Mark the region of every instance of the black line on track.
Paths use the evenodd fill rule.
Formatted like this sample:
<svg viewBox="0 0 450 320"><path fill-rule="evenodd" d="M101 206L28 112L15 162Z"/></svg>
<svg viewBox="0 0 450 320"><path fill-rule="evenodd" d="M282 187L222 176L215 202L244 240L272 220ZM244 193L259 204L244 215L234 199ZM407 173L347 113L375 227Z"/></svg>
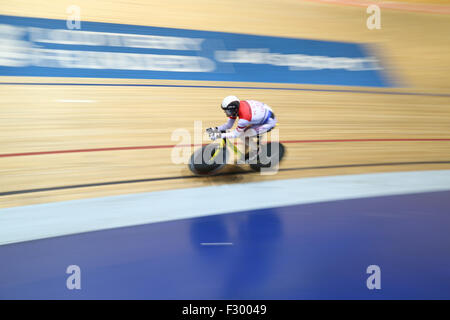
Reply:
<svg viewBox="0 0 450 320"><path fill-rule="evenodd" d="M250 170L243 171L220 173L216 175L203 177L191 175L167 177L126 180L105 182L62 186L42 188L18 190L13 191L1 192L0 196L5 196L22 194L71 189L102 186L126 184L161 181L184 179L192 179L213 178L219 176L224 176L244 174L258 174L257 172ZM417 165L444 164L450 164L450 161L425 161L421 162L400 162L380 163L358 164L335 165L331 166L300 167L288 168L281 168L277 171L281 172L286 171L314 170L340 168L361 167L388 166Z"/></svg>

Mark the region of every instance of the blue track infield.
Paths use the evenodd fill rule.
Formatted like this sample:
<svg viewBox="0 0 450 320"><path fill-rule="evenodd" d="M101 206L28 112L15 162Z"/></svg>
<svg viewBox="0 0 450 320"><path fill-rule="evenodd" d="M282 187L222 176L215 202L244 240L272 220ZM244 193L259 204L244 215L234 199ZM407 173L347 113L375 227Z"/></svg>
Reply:
<svg viewBox="0 0 450 320"><path fill-rule="evenodd" d="M0 299L274 299L450 299L450 191L443 191L343 200L269 208L98 231L0 246ZM65 269L73 263L81 268L81 290L67 290ZM381 270L381 289L369 290L365 283L370 275L365 272L369 265L378 265ZM227 243L227 245L202 245L202 243Z"/></svg>

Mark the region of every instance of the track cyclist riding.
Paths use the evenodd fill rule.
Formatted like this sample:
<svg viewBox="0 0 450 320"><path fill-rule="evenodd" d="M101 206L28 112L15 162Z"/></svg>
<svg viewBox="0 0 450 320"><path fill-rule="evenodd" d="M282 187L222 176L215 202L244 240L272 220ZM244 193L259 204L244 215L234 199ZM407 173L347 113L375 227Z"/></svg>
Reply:
<svg viewBox="0 0 450 320"><path fill-rule="evenodd" d="M265 103L254 100L240 100L235 96L228 96L223 99L221 106L222 109L228 118L228 121L223 125L213 128L206 129L206 131L209 135L210 139L214 140L222 138L230 139L239 138L243 138L246 148L246 160L249 156L248 154L249 140L253 137L257 137L259 143L259 136L272 130L277 123L273 110ZM228 130L232 128L237 118L239 118L235 130L227 132Z"/></svg>

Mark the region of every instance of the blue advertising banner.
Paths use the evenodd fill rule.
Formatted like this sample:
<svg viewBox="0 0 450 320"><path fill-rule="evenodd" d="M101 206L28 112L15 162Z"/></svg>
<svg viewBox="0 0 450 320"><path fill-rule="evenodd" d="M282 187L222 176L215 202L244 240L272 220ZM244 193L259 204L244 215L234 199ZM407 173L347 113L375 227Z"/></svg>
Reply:
<svg viewBox="0 0 450 320"><path fill-rule="evenodd" d="M42 19L0 15L0 76L78 77L192 80L287 83L384 87L391 86L381 67L377 58L361 44L239 34L105 23L81 21L81 29L69 29L65 20Z"/></svg>

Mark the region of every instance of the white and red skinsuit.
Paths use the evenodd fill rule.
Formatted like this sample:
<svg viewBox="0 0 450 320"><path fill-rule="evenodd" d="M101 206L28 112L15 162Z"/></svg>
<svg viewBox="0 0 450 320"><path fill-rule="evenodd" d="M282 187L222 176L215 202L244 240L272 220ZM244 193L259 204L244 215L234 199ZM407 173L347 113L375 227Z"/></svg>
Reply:
<svg viewBox="0 0 450 320"><path fill-rule="evenodd" d="M228 122L218 127L218 130L223 131L231 129L236 119L239 118L236 129L230 132L222 133L221 138L236 138L241 136L245 132L247 137L261 134L270 130L276 125L277 121L271 108L264 103L253 100L242 100L240 103L238 115L237 117L229 117Z"/></svg>

